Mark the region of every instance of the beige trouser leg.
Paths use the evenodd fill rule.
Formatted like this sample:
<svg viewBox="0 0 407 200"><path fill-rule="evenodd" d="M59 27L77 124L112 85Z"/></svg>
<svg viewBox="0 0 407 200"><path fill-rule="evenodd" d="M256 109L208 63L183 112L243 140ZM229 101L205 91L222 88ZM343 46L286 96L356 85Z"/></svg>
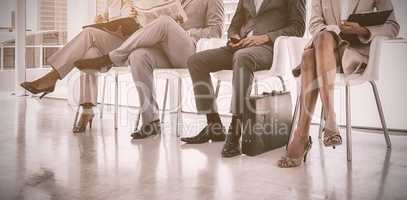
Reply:
<svg viewBox="0 0 407 200"><path fill-rule="evenodd" d="M132 75L134 82L138 92L141 106L143 124L147 124L151 122L159 119L159 109L158 104L156 100L156 96L154 84L153 69L159 67L170 67L171 65L168 59L162 50L158 48L140 48L135 50L130 54L129 58L129 62Z"/></svg>
<svg viewBox="0 0 407 200"><path fill-rule="evenodd" d="M57 71L62 80L74 67L73 63L78 60L88 57L94 57L107 54L112 50L116 48L122 44L123 40L106 32L99 29L93 28L85 28L84 30L48 59L48 63ZM81 89L79 102L80 104L87 103L91 103L96 105L97 95L97 77L93 74L88 74L86 75L82 74L80 84L81 82Z"/></svg>
<svg viewBox="0 0 407 200"><path fill-rule="evenodd" d="M118 66L128 64L128 58L132 51L141 48L157 47L161 49L165 54L172 65L173 66L182 67L186 67L188 58L195 53L195 42L193 38L187 35L186 31L170 17L166 16L162 16L151 23L141 29L140 29L133 34L116 49L109 54L110 59Z"/></svg>
<svg viewBox="0 0 407 200"><path fill-rule="evenodd" d="M186 33L184 29L171 18L166 16L162 16L148 25L136 32L131 36L118 48L108 54L110 58L116 65L130 65L134 81L137 87L142 105L142 113L143 123L147 123L159 119L158 112L158 106L156 100L156 96L153 81L153 69L159 67L172 67L177 68L186 67L188 58L195 53L195 41Z"/></svg>

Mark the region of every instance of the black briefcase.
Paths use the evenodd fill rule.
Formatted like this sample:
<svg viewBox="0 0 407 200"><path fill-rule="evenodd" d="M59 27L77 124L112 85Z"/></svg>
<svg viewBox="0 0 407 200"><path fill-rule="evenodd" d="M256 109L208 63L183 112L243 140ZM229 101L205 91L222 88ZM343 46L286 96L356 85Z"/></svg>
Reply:
<svg viewBox="0 0 407 200"><path fill-rule="evenodd" d="M284 91L278 92L274 91L271 93L264 93L261 95L248 97L244 108L243 123L242 150L243 153L249 156L255 156L268 151L288 145L291 130L292 118L292 103L290 92Z"/></svg>

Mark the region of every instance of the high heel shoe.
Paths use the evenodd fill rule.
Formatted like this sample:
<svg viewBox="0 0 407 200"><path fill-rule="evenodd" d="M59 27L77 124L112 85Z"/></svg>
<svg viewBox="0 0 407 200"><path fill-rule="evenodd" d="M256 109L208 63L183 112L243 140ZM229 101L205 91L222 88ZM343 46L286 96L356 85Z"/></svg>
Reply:
<svg viewBox="0 0 407 200"><path fill-rule="evenodd" d="M37 94L42 93L42 94L39 98L41 99L47 95L47 94L52 93L55 89L55 84L52 85L48 87L40 89L38 88L38 84L37 84L34 82L24 82L19 85L22 87L33 94Z"/></svg>
<svg viewBox="0 0 407 200"><path fill-rule="evenodd" d="M303 161L305 164L307 157L307 156L312 146L312 140L310 136L307 144L305 147L304 152L302 157L298 158L290 158L287 156L284 157L278 161L278 167L283 168L291 168L300 166L302 163Z"/></svg>
<svg viewBox="0 0 407 200"><path fill-rule="evenodd" d="M340 134L339 130L334 131L330 130L324 128L323 130L324 134L323 142L325 147L333 147L333 149L335 149L337 145L338 146L342 144L342 138ZM329 133L331 134L326 134Z"/></svg>
<svg viewBox="0 0 407 200"><path fill-rule="evenodd" d="M78 123L78 124L73 127L73 133L80 133L85 132L87 126L89 123L89 127L90 129L92 128L92 124L94 116L93 112L92 114L82 113L82 114Z"/></svg>

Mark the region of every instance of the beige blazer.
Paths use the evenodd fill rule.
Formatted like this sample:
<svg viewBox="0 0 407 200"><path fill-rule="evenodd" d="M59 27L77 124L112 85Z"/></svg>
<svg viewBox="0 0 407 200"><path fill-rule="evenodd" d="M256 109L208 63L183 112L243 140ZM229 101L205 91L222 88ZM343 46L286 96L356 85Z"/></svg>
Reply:
<svg viewBox="0 0 407 200"><path fill-rule="evenodd" d="M182 5L188 17L188 19L182 26L190 35L192 37L197 41L202 38L219 38L222 36L224 15L224 7L223 0L182 0Z"/></svg>
<svg viewBox="0 0 407 200"><path fill-rule="evenodd" d="M340 48L345 48L340 50L343 54L342 58L342 67L345 74L350 74L356 71L361 63L367 63L370 49L370 44L373 38L377 36L384 36L394 38L398 35L400 27L395 18L394 11L392 14L384 25L367 27L371 34L370 38L359 38L363 45L340 45ZM339 26L341 13L340 4L340 0L312 0L312 11L309 28L313 37L321 31L328 29L330 25ZM391 0L349 0L349 14L367 12L371 12L376 9L379 11L394 9ZM311 43L307 46L310 47Z"/></svg>

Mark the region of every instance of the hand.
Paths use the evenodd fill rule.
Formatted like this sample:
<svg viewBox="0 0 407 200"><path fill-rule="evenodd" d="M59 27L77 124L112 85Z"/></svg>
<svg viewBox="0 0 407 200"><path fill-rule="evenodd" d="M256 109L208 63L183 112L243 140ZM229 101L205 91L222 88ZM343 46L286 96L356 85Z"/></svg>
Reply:
<svg viewBox="0 0 407 200"><path fill-rule="evenodd" d="M266 35L255 35L251 36L246 37L248 38L243 39L238 43L236 45L241 48L245 48L249 47L258 46L262 45L270 41L269 37Z"/></svg>
<svg viewBox="0 0 407 200"><path fill-rule="evenodd" d="M370 36L370 32L366 27L362 26L355 22L351 22L345 21L338 27L340 28L342 33L347 34L355 34L359 36L365 37L369 37Z"/></svg>
<svg viewBox="0 0 407 200"><path fill-rule="evenodd" d="M239 42L232 42L235 41L240 41L241 39L242 38L238 35L232 35L231 37L230 35L227 45L228 46L232 48L238 48L237 43Z"/></svg>
<svg viewBox="0 0 407 200"><path fill-rule="evenodd" d="M138 13L136 9L134 8L136 7L130 7L129 16L129 17L133 17L134 18L138 16Z"/></svg>
<svg viewBox="0 0 407 200"><path fill-rule="evenodd" d="M179 24L180 24L180 25L184 23L184 19L182 15L177 15L174 20Z"/></svg>
<svg viewBox="0 0 407 200"><path fill-rule="evenodd" d="M94 20L94 22L98 24L99 23L103 23L107 21L103 15L97 15Z"/></svg>

